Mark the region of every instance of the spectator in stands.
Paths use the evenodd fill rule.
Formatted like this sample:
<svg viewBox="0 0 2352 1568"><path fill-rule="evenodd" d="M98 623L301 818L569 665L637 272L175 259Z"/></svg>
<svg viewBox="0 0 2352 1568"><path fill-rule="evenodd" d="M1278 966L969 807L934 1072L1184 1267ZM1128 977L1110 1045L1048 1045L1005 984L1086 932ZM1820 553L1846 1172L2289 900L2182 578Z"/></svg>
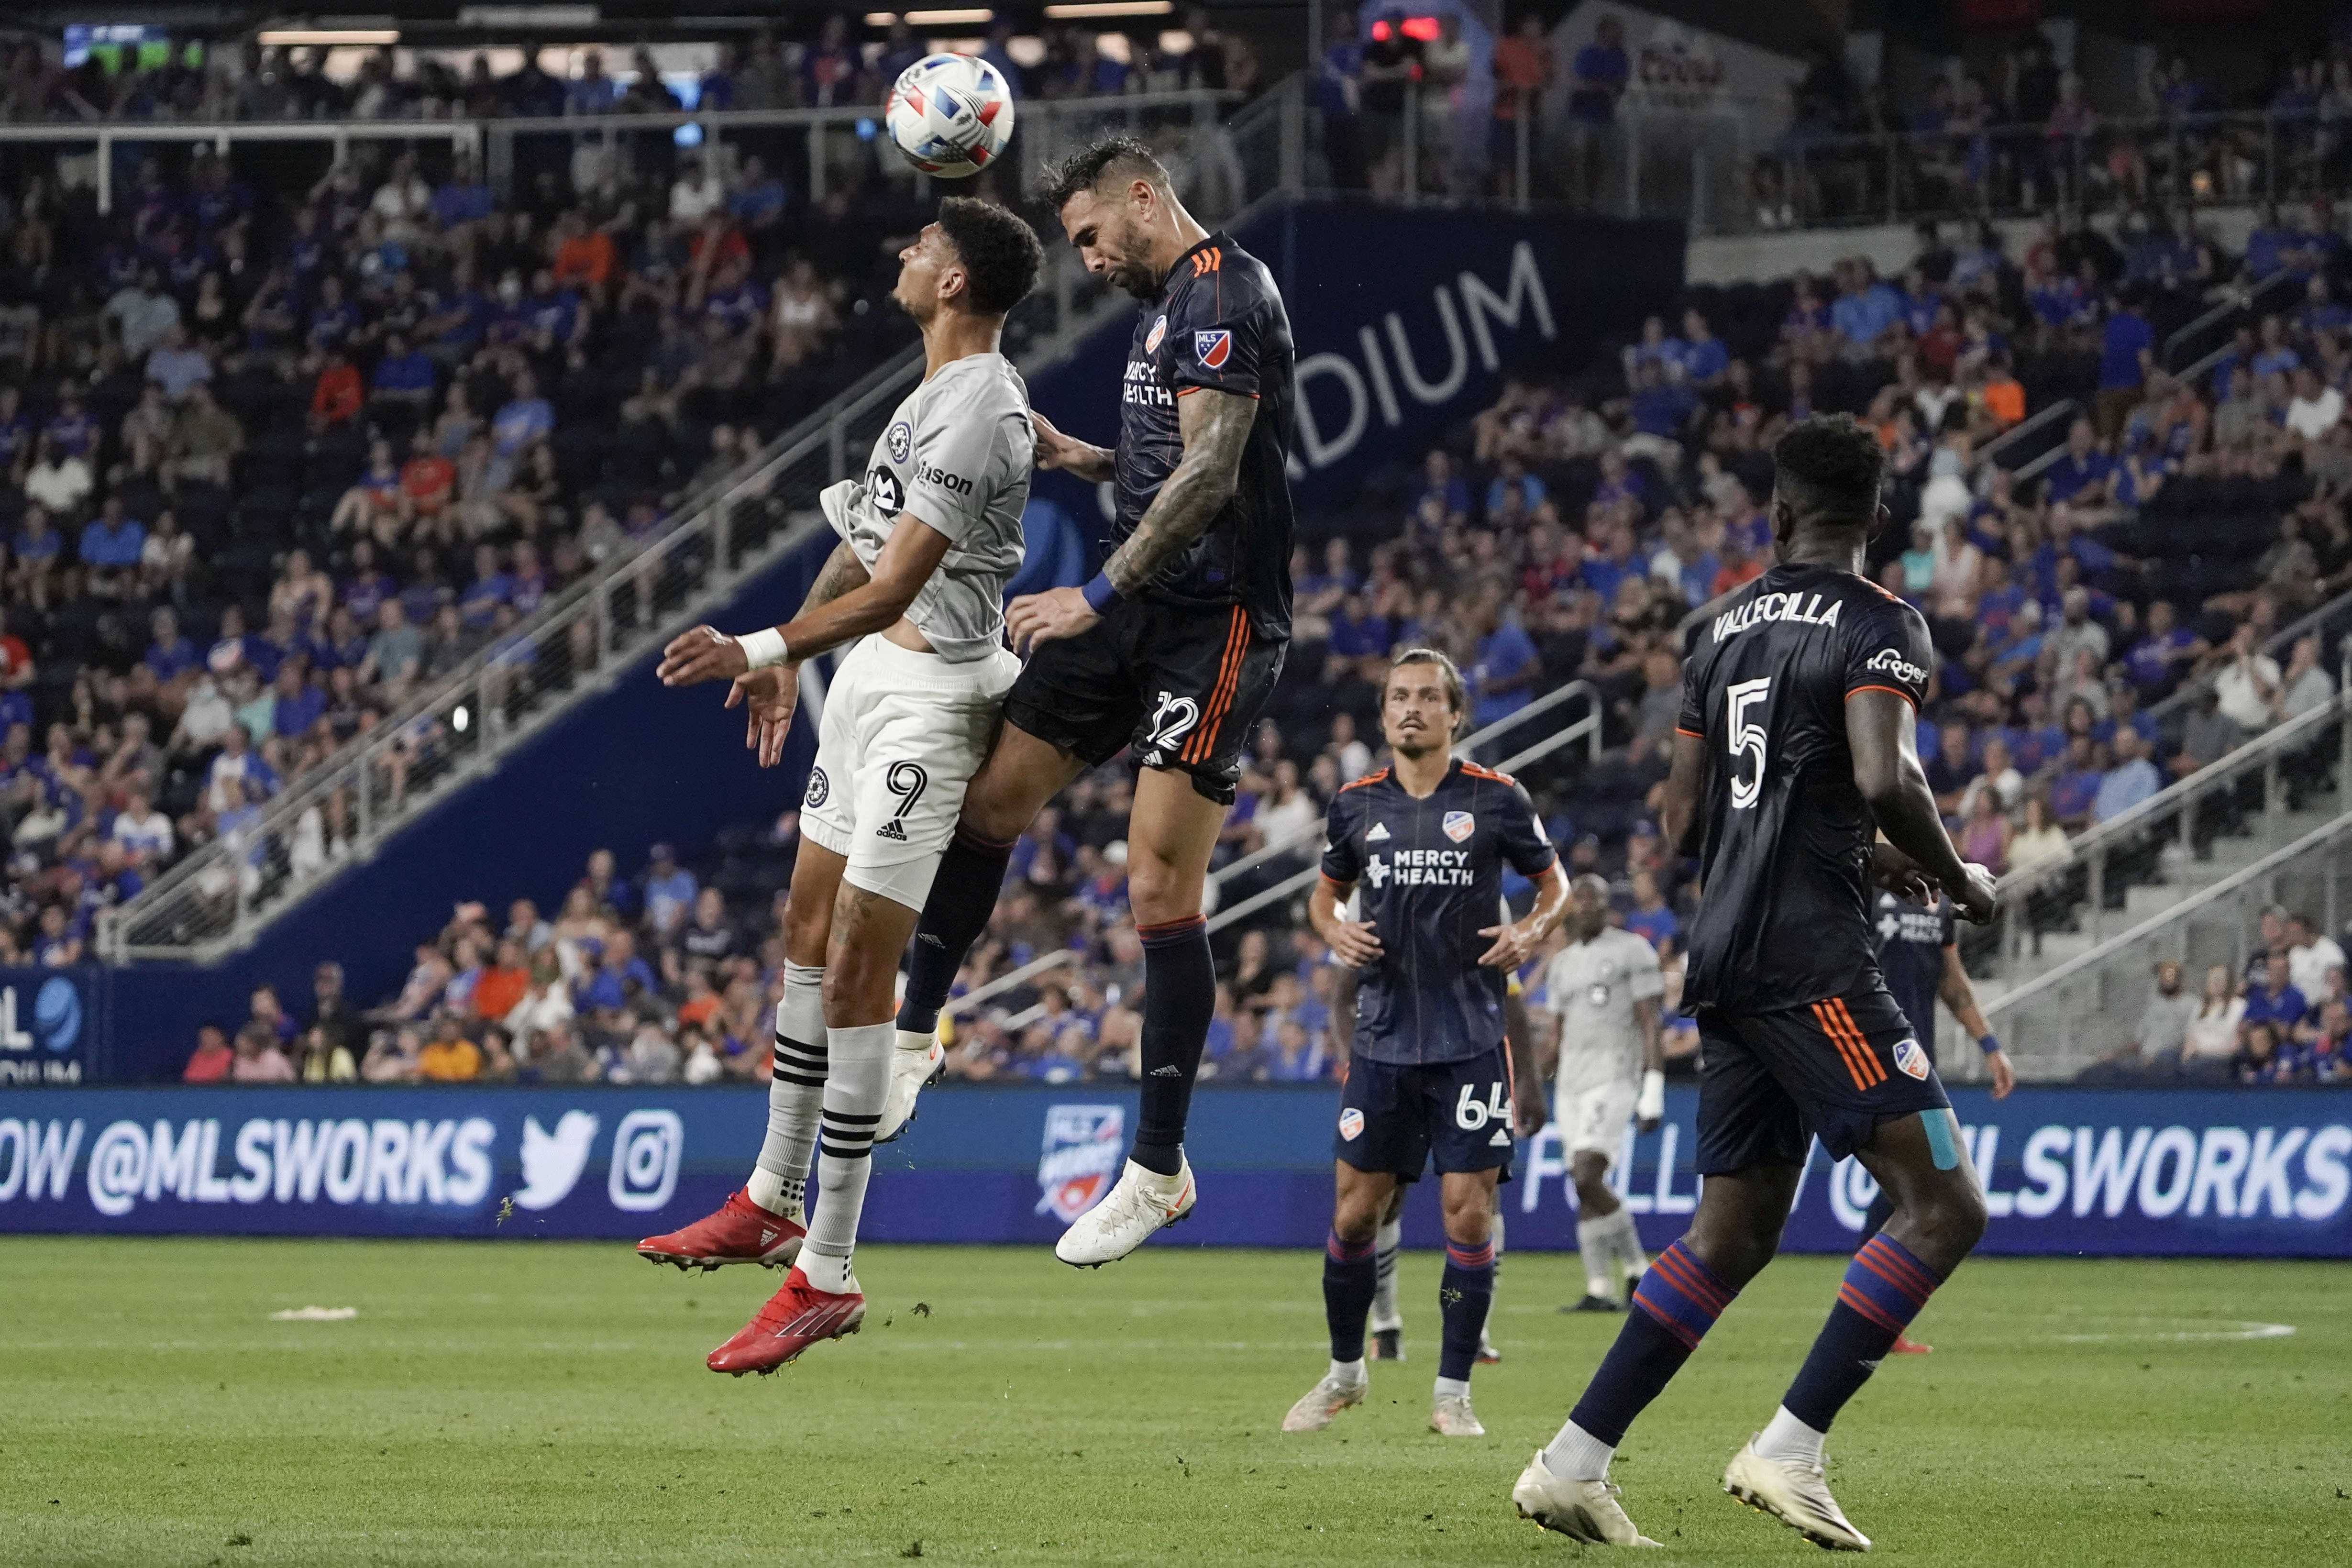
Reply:
<svg viewBox="0 0 2352 1568"><path fill-rule="evenodd" d="M235 1057L227 1074L231 1081L242 1084L279 1084L298 1081L294 1068L281 1048L277 1035L268 1024L257 1021L243 1027L236 1037Z"/></svg>
<svg viewBox="0 0 2352 1568"><path fill-rule="evenodd" d="M2105 823L2153 797L2163 785L2160 774L2146 754L2146 742L2137 731L2127 727L2118 730L2114 738L2115 765L2105 773L2096 791L2091 814L2094 821Z"/></svg>
<svg viewBox="0 0 2352 1568"><path fill-rule="evenodd" d="M184 1068L183 1081L191 1084L215 1084L227 1080L236 1058L220 1028L210 1024L200 1026L197 1046Z"/></svg>
<svg viewBox="0 0 2352 1568"><path fill-rule="evenodd" d="M2279 667L2269 656L2260 651L2257 628L2249 621L2237 626L2224 655L2224 661L2213 682L2219 712L2245 734L2257 733L2272 725L2284 689Z"/></svg>
<svg viewBox="0 0 2352 1568"><path fill-rule="evenodd" d="M2343 971L2347 964L2344 950L2333 938L2322 932L2313 916L2304 912L2291 914L2286 921L2287 964L2290 988L2306 998L2317 999L2328 994L2330 971Z"/></svg>

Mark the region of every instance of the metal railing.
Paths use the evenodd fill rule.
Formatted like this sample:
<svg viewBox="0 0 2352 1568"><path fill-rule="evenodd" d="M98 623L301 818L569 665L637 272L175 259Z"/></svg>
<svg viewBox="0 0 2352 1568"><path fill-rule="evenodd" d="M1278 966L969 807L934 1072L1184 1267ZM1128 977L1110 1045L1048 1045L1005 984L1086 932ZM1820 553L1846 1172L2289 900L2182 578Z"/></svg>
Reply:
<svg viewBox="0 0 2352 1568"><path fill-rule="evenodd" d="M624 162L635 159L646 137L657 143L686 127L697 129L699 149L724 147L760 151L772 165L786 156L800 167L808 202L823 201L844 164L872 138L879 103L793 110L701 110L667 114L431 120L121 121L0 125L0 148L54 145L70 156L96 155L90 177L100 213L111 212L124 155L142 156L150 147L202 144L228 158L244 149L294 144L320 147L335 165L348 159L355 143L404 144L433 160L435 178L443 160L469 155L493 189L507 195L519 170L560 166L569 174L573 155L583 151ZM1198 89L1066 100L1021 99L1018 130L1009 149L1013 192L1028 189L1038 173L1085 140L1112 126L1161 139L1179 130L1196 133L1216 124L1223 108L1241 100L1240 92Z"/></svg>
<svg viewBox="0 0 2352 1568"><path fill-rule="evenodd" d="M2112 1051L2131 1047L2156 962L2168 959L2183 964L2186 992L2198 995L2204 964L2223 963L2234 978L2246 971L2262 910L2280 903L2315 913L2330 931L2340 928L2352 842L2352 814L2325 823L2252 864L1982 1005L1988 1020L1995 1026L2022 1075L2041 1079L2069 1077Z"/></svg>
<svg viewBox="0 0 2352 1568"><path fill-rule="evenodd" d="M2295 787L2311 788L2332 779L2339 802L2352 800L2352 660L2347 663L2337 692L2326 704L2264 731L2232 752L2069 841L2068 854L2011 873L2001 879L1998 890L2010 916L2001 948L2004 963L2012 972L2036 936L2063 911L2080 910L2083 932L2096 944L2105 933L2113 872L2120 859L2152 881L2168 858L2181 865L2196 858L2219 826L2243 826L2248 815L2273 824L2287 808ZM2249 806L2240 799L2249 778L2260 776L2259 802ZM2053 892L2060 883L2074 884L2066 893Z"/></svg>

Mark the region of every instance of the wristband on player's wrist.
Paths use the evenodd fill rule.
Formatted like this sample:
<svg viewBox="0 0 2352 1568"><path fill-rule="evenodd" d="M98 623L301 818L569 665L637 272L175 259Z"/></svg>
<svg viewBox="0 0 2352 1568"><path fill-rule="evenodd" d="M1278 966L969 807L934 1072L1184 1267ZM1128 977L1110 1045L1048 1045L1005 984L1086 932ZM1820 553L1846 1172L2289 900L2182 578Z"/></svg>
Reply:
<svg viewBox="0 0 2352 1568"><path fill-rule="evenodd" d="M789 651L780 632L772 626L743 635L736 639L745 653L750 669L758 670L788 662Z"/></svg>
<svg viewBox="0 0 2352 1568"><path fill-rule="evenodd" d="M1111 605L1122 600L1124 596L1112 584L1105 574L1099 573L1081 589L1082 596L1090 608L1099 616L1106 614Z"/></svg>
<svg viewBox="0 0 2352 1568"><path fill-rule="evenodd" d="M1977 1041L1981 1052L1988 1057L2000 1052L2003 1049L1996 1033L1988 1032Z"/></svg>

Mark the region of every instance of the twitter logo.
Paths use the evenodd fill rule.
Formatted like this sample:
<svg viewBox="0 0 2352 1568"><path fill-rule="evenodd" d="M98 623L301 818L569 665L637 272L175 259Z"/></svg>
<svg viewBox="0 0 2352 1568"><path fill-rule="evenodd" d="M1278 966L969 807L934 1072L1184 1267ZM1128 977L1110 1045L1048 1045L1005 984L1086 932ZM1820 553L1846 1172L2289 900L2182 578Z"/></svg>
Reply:
<svg viewBox="0 0 2352 1568"><path fill-rule="evenodd" d="M525 1186L512 1195L514 1204L524 1209L537 1211L551 1208L569 1195L584 1168L599 1126L595 1115L577 1110L564 1112L551 1133L541 1129L535 1118L525 1118L520 1153Z"/></svg>

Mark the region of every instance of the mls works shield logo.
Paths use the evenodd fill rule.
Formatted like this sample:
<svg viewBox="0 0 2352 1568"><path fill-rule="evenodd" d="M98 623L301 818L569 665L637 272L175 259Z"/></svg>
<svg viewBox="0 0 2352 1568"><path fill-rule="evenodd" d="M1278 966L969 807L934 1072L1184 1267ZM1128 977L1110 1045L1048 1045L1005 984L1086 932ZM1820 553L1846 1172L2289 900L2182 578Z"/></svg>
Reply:
<svg viewBox="0 0 2352 1568"><path fill-rule="evenodd" d="M911 449L911 427L909 422L900 419L889 427L886 438L887 449L893 461L901 465L908 461Z"/></svg>
<svg viewBox="0 0 2352 1568"><path fill-rule="evenodd" d="M1155 353L1164 339L1167 324L1165 314L1156 319L1145 340L1144 350L1146 353Z"/></svg>
<svg viewBox="0 0 2352 1568"><path fill-rule="evenodd" d="M1035 1213L1052 1214L1067 1224L1091 1208L1108 1190L1123 1163L1125 1145L1123 1107L1117 1105L1057 1105L1047 1108L1038 1173L1041 1195Z"/></svg>
<svg viewBox="0 0 2352 1568"><path fill-rule="evenodd" d="M1201 364L1207 369L1221 369L1230 357L1231 330L1199 331L1194 333L1195 356Z"/></svg>
<svg viewBox="0 0 2352 1568"><path fill-rule="evenodd" d="M1916 1079L1924 1081L1931 1068L1926 1054L1916 1039L1906 1037L1896 1044L1892 1054L1894 1062L1897 1068Z"/></svg>
<svg viewBox="0 0 2352 1568"><path fill-rule="evenodd" d="M1472 813L1461 811L1448 811L1443 820L1443 830L1451 840L1458 844L1467 839L1475 830L1475 817Z"/></svg>

